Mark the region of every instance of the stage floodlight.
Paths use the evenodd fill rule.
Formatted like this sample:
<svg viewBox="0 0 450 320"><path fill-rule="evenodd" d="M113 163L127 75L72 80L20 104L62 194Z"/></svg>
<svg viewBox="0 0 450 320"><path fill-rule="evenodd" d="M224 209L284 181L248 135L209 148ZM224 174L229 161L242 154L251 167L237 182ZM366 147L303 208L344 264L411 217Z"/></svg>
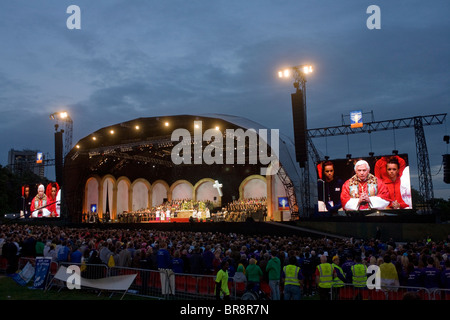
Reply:
<svg viewBox="0 0 450 320"><path fill-rule="evenodd" d="M110 134L114 135L113 134L115 133L114 130L110 130Z"/></svg>
<svg viewBox="0 0 450 320"><path fill-rule="evenodd" d="M80 147L80 145L77 144L76 147L78 150Z"/></svg>
<svg viewBox="0 0 450 320"><path fill-rule="evenodd" d="M93 135L92 140L96 141L94 140L96 140L98 139L94 136Z"/></svg>
<svg viewBox="0 0 450 320"><path fill-rule="evenodd" d="M303 66L303 73L307 74L312 72L313 70L311 65L307 65L309 66Z"/></svg>
<svg viewBox="0 0 450 320"><path fill-rule="evenodd" d="M136 125L135 128L137 130L141 129L140 128L139 125Z"/></svg>
<svg viewBox="0 0 450 320"><path fill-rule="evenodd" d="M166 123L164 124L167 128L169 126L169 122L165 122Z"/></svg>

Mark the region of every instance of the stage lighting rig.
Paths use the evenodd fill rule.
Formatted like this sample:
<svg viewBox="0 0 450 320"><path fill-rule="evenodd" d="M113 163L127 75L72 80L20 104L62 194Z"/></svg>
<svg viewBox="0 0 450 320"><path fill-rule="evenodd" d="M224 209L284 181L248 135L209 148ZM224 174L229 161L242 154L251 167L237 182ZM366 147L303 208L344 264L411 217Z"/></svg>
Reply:
<svg viewBox="0 0 450 320"><path fill-rule="evenodd" d="M298 91L300 88L304 89L306 81L306 75L307 75L313 72L313 67L310 65L300 65L298 66L291 67L283 70L278 71L278 77L281 78L288 78L293 77L294 79L294 86Z"/></svg>

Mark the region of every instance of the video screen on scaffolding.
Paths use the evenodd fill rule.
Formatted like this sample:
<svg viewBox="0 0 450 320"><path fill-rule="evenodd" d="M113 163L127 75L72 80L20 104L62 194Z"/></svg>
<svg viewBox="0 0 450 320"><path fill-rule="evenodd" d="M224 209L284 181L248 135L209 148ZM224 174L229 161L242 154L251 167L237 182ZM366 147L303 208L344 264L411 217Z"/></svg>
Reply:
<svg viewBox="0 0 450 320"><path fill-rule="evenodd" d="M316 163L318 202L318 212L327 212L332 215L346 215L346 212L369 210L385 210L412 209L410 174L407 154L392 155L327 160Z"/></svg>
<svg viewBox="0 0 450 320"><path fill-rule="evenodd" d="M46 185L42 184L28 184L22 186L21 203L21 217L26 218L60 218L60 206L61 190L59 184L55 182L51 182Z"/></svg>

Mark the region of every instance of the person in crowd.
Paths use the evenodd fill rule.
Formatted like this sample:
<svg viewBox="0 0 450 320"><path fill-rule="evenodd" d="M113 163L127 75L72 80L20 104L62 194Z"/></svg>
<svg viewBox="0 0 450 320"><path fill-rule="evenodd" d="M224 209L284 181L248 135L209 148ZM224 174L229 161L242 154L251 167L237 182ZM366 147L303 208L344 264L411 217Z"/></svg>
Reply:
<svg viewBox="0 0 450 320"><path fill-rule="evenodd" d="M157 253L157 266L160 274L162 293L164 295L170 294L171 295L175 295L175 277L174 273L172 269L173 268L172 259L170 254L167 248L167 242L163 241L159 243L159 249Z"/></svg>
<svg viewBox="0 0 450 320"><path fill-rule="evenodd" d="M310 247L306 248L301 261L300 266L303 274L304 280L304 287L303 285L304 293L303 291L304 296L308 296L308 297L313 295L313 289L314 285L313 278L315 268L313 259L310 251Z"/></svg>
<svg viewBox="0 0 450 320"><path fill-rule="evenodd" d="M441 272L437 267L436 269L434 258L430 256L430 257L427 258L427 265L422 269L423 283L425 288L429 289L440 288Z"/></svg>
<svg viewBox="0 0 450 320"><path fill-rule="evenodd" d="M446 259L445 264L445 268L442 270L441 275L440 283L442 288L448 290L450 289L450 259Z"/></svg>
<svg viewBox="0 0 450 320"><path fill-rule="evenodd" d="M81 265L83 255L82 248L81 246L74 246L70 254L70 260L71 264L74 264Z"/></svg>
<svg viewBox="0 0 450 320"><path fill-rule="evenodd" d="M284 300L301 300L301 288L303 284L303 276L300 268L297 264L297 258L292 255L289 258L288 264L283 267L282 271L282 275L281 277L284 284Z"/></svg>
<svg viewBox="0 0 450 320"><path fill-rule="evenodd" d="M352 283L356 291L357 292L355 296L357 300L361 300L362 298L362 291L367 289L367 268L365 264L363 264L362 260L360 255L356 255L354 261L355 259L355 264L351 267L352 277Z"/></svg>
<svg viewBox="0 0 450 320"><path fill-rule="evenodd" d="M184 273L184 262L181 256L180 250L176 249L173 255L172 264L172 269L175 274L180 274Z"/></svg>
<svg viewBox="0 0 450 320"><path fill-rule="evenodd" d="M278 252L276 249L272 249L274 250L271 250L271 258L268 262L266 266L266 271L268 272L268 276L269 284L271 292L271 296L272 300L280 300L281 296L280 295L280 289L281 267L281 261L278 256Z"/></svg>
<svg viewBox="0 0 450 320"><path fill-rule="evenodd" d="M388 253L384 256L383 263L378 267L380 268L380 272L381 284L382 288L386 288L389 290L393 290L393 287L395 287L399 286L399 281L398 272L395 266L391 261L391 257Z"/></svg>
<svg viewBox="0 0 450 320"><path fill-rule="evenodd" d="M340 266L340 259L338 255L335 255L332 259L332 264L333 270L336 274L336 275L333 280L332 293L335 300L339 300L340 290L344 287L346 280L345 274L343 270Z"/></svg>
<svg viewBox="0 0 450 320"><path fill-rule="evenodd" d="M245 275L247 279L247 290L253 290L258 291L260 288L260 283L263 276L263 273L255 258L250 258L249 263L249 264L245 270Z"/></svg>
<svg viewBox="0 0 450 320"><path fill-rule="evenodd" d="M315 275L316 283L319 293L320 300L331 300L331 289L333 284L333 280L336 276L336 271L334 271L332 265L328 261L327 255L320 255L320 264L317 266Z"/></svg>
<svg viewBox="0 0 450 320"><path fill-rule="evenodd" d="M215 279L215 291L216 299L218 300L222 300L220 296L223 296L223 300L230 300L230 293L228 283L228 270L229 264L228 260L224 260L221 265L221 269L217 272Z"/></svg>

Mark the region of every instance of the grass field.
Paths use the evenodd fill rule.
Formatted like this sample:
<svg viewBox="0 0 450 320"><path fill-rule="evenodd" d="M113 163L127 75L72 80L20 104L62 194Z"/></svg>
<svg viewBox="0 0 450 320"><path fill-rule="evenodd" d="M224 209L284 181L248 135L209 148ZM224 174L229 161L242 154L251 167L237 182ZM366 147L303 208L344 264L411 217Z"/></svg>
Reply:
<svg viewBox="0 0 450 320"><path fill-rule="evenodd" d="M99 295L95 291L81 290L70 290L65 288L58 292L57 288L46 291L39 289L32 289L33 284L31 280L26 287L18 284L11 278L7 276L0 276L0 300L75 300L119 300L123 293L116 293L110 297L110 293L106 292ZM150 300L152 299L133 295L125 295L123 300Z"/></svg>

